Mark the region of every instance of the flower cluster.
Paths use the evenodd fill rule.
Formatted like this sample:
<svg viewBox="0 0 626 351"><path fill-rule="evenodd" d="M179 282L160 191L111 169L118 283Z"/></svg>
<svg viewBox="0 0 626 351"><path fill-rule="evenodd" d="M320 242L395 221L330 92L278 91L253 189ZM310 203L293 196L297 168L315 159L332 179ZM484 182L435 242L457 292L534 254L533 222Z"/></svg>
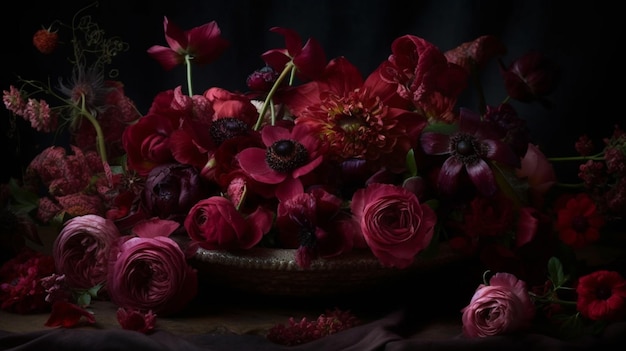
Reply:
<svg viewBox="0 0 626 351"><path fill-rule="evenodd" d="M56 225L59 231L53 244L55 275L41 280L53 309L50 324L68 326L76 323L93 297L111 300L120 307L118 314L122 327L148 332L154 328L156 316L180 312L198 292L198 278L191 263L197 250L225 250L240 252L258 247L293 249L300 269L308 269L314 260L329 259L358 250L368 251L387 269L408 269L424 251L436 252L444 244L461 255L476 257L493 276L480 285L461 315L467 337L494 335L528 329L540 317L556 322L555 314L566 312L590 321L614 321L626 313L626 283L621 272L604 263L581 267L578 252L615 239L614 224L623 221L626 210L626 134L618 125L598 152L585 134L572 147L580 156L549 159L533 141L525 119L517 113L516 104L549 105L549 95L556 89L559 75L555 62L534 51L505 64L506 47L497 37L485 35L445 52L421 37L407 34L392 41L388 58L366 76L346 57L327 58L322 46L313 37L305 41L292 29L275 27L269 31L284 37L286 47L271 49L262 54L263 67L249 75L245 93L212 86L198 94L192 90L192 67L214 62L230 46L215 21L184 31L165 17L163 24L167 46L153 45L146 52L168 71L180 64L187 68L187 87L177 86L157 94L147 112L141 114L124 92L122 83L105 75L111 57L127 48L125 43L99 35L97 41L82 43L80 34L100 29L86 17L71 26L74 46L75 55L72 78L55 87L21 79L22 87L11 86L2 94L5 107L43 133L68 126L70 145L52 145L33 159L21 178L6 185L10 196L4 196L7 236L35 238L32 225ZM479 88L477 107L457 106L462 94L480 80L480 70L493 61L499 65L506 97L491 105ZM276 334L286 336L290 330L304 338L318 336L320 329L337 327L332 316L316 325L304 321ZM559 162L580 162L579 184L562 184L554 169ZM58 35L49 28L35 34L34 45L45 55L58 50ZM38 96L39 92L58 100L58 106ZM98 53L93 64L83 53ZM573 297L575 310L557 307L570 305ZM563 298L563 290L574 294Z"/></svg>

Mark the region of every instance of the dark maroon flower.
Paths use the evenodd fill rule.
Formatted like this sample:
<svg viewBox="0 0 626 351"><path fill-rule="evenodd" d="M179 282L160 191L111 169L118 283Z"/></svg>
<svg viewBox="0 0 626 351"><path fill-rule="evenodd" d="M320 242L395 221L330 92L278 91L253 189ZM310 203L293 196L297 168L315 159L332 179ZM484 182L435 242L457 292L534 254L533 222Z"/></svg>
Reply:
<svg viewBox="0 0 626 351"><path fill-rule="evenodd" d="M253 91L262 92L268 92L272 87L279 75L279 73L270 66L265 66L249 75L246 81L248 88Z"/></svg>
<svg viewBox="0 0 626 351"><path fill-rule="evenodd" d="M44 288L40 283L41 279L54 273L55 267L52 256L42 254L25 246L14 258L4 263L0 269L0 309L20 314L41 312L49 309L50 305L45 301L46 293Z"/></svg>
<svg viewBox="0 0 626 351"><path fill-rule="evenodd" d="M285 40L285 44L286 48L280 49L271 49L262 54L262 59L271 67L278 72L282 72L287 64L292 61L296 68L297 75L303 79L308 80L313 80L321 77L326 65L326 56L324 51L319 42L313 38L308 39L303 47L301 36L296 32L288 28L274 27L269 31L282 35Z"/></svg>
<svg viewBox="0 0 626 351"><path fill-rule="evenodd" d="M563 208L558 209L557 216L558 216L555 228L559 234L559 238L566 244L574 248L583 248L597 241L600 237L600 229L605 225L605 219L597 210L597 206L587 193L581 193L568 200Z"/></svg>
<svg viewBox="0 0 626 351"><path fill-rule="evenodd" d="M530 140L530 131L527 126L526 121L518 116L517 112L511 104L507 103L503 103L495 107L488 104L485 116L485 120L492 122L499 133L503 141L509 145L517 155L521 158L526 154Z"/></svg>
<svg viewBox="0 0 626 351"><path fill-rule="evenodd" d="M504 55L507 51L505 46L498 37L491 35L483 35L471 41L463 43L455 48L444 53L449 62L454 63L464 68L470 73L475 69L480 69L485 66L488 61L493 58L500 55Z"/></svg>
<svg viewBox="0 0 626 351"><path fill-rule="evenodd" d="M504 79L506 89L510 97L522 102L529 102L537 100L545 102L545 96L554 91L558 82L559 74L558 69L555 63L541 53L531 52L514 61L508 68L500 61L501 73Z"/></svg>
<svg viewBox="0 0 626 351"><path fill-rule="evenodd" d="M221 37L221 32L216 22L212 21L203 25L184 31L164 17L164 25L165 37L169 47L156 45L149 48L148 53L160 63L165 70L171 70L177 65L185 63L186 58L189 58L191 62L198 64L205 64L214 61L228 47L229 43Z"/></svg>
<svg viewBox="0 0 626 351"><path fill-rule="evenodd" d="M355 236L358 232L355 226L352 232L348 226L342 226L340 214L342 199L316 187L309 193L301 193L279 203L276 222L279 231L277 237L282 247L299 249L295 259L299 266L307 268L313 259L318 257L329 258L350 251L353 246Z"/></svg>
<svg viewBox="0 0 626 351"><path fill-rule="evenodd" d="M488 196L493 195L497 189L496 179L489 163L493 161L516 167L520 166L520 159L507 144L500 140L499 135L488 122L481 121L478 114L467 109L461 109L458 127L457 131L450 134L429 131L422 133L420 141L425 153L429 155L450 155L443 164L438 177L438 189L445 194L452 194L457 190L460 176L465 173L471 180L481 194Z"/></svg>
<svg viewBox="0 0 626 351"><path fill-rule="evenodd" d="M151 171L146 179L145 186L141 195L142 203L148 216L154 216L164 219L168 219L177 221L181 224L191 207L200 200L206 198L209 193L209 189L208 185L200 175L199 171L195 168L190 166L176 163L177 164L166 164L157 166Z"/></svg>

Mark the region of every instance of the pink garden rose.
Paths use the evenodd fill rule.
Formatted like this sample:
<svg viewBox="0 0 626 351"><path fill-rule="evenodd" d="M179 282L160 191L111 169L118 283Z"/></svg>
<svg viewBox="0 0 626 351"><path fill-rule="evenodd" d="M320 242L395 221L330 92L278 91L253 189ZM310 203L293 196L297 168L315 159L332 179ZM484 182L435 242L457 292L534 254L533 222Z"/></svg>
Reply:
<svg viewBox="0 0 626 351"><path fill-rule="evenodd" d="M412 264L416 255L430 244L437 220L435 212L428 206L420 202L415 194L400 186L385 184L374 183L365 188L357 190L352 199L351 210L360 227L366 243L384 266L401 268L405 268Z"/></svg>
<svg viewBox="0 0 626 351"><path fill-rule="evenodd" d="M189 237L200 246L206 249L249 249L256 245L270 229L272 225L272 215L267 211L258 209L247 217L240 213L229 199L219 196L213 196L196 203L190 210L185 220L184 225Z"/></svg>
<svg viewBox="0 0 626 351"><path fill-rule="evenodd" d="M197 273L186 261L185 254L174 240L165 236L155 237L133 237L122 241L111 257L108 280L109 293L112 301L122 308L138 310L146 312L152 310L154 314L166 315L178 312L184 308L196 295L198 286Z"/></svg>
<svg viewBox="0 0 626 351"><path fill-rule="evenodd" d="M109 253L115 242L120 236L118 229L112 221L98 215L88 214L68 220L53 243L53 255L57 272L65 275L65 280L68 286L73 289L89 289L99 284L104 284L107 278Z"/></svg>
<svg viewBox="0 0 626 351"><path fill-rule="evenodd" d="M526 283L510 273L497 273L489 280L489 285L481 284L475 292L469 304L462 310L463 334L469 337L483 337L503 334L526 329L530 324L535 312L535 308L528 292Z"/></svg>

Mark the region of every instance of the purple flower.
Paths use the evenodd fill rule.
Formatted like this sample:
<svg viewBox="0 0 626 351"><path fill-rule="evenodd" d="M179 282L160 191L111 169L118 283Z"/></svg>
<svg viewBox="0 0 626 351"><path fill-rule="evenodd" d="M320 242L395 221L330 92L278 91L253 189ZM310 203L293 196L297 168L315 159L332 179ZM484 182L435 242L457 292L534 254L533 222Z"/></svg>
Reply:
<svg viewBox="0 0 626 351"><path fill-rule="evenodd" d="M450 134L446 134L432 131L425 131L421 136L420 142L425 153L429 155L450 155L443 164L437 180L439 190L445 194L453 194L458 187L459 179L464 170L480 193L487 196L493 195L497 189L496 180L491 165L492 161L519 168L521 160L510 147L499 138L499 134L493 129L491 124L480 120L480 115L468 109L461 109L459 119L458 130Z"/></svg>

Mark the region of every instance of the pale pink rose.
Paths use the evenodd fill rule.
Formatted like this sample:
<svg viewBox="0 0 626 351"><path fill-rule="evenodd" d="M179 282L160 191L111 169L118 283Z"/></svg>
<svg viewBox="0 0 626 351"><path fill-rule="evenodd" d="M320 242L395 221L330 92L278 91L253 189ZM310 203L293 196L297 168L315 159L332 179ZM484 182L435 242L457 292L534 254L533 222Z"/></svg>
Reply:
<svg viewBox="0 0 626 351"><path fill-rule="evenodd" d="M115 242L120 236L118 229L112 221L98 215L88 214L68 220L53 243L53 255L56 267L58 273L65 275L65 281L70 288L77 289L89 289L99 284L104 284L107 278L109 253Z"/></svg>
<svg viewBox="0 0 626 351"><path fill-rule="evenodd" d="M534 206L539 207L543 204L543 198L545 194L557 181L556 174L553 165L539 149L538 147L530 143L529 142L527 151L521 162L521 168L516 171L517 177L525 179L528 183L529 187L529 194L531 201Z"/></svg>
<svg viewBox="0 0 626 351"><path fill-rule="evenodd" d="M483 284L479 285L470 302L462 311L463 334L469 337L483 337L504 334L523 330L528 328L535 314L535 307L529 295L526 283L510 273L496 273L490 280L488 285Z"/></svg>
<svg viewBox="0 0 626 351"><path fill-rule="evenodd" d="M134 237L122 241L111 257L108 279L107 283L111 300L120 307L137 310L146 311L152 310L154 314L167 315L181 311L195 296L198 288L197 272L186 262L185 255L176 242L169 237L159 236L150 238Z"/></svg>
<svg viewBox="0 0 626 351"><path fill-rule="evenodd" d="M384 266L405 268L412 264L416 255L426 248L431 242L437 220L435 212L428 206L420 202L415 194L400 186L374 183L365 188L357 190L352 199L351 210L360 227L365 240L371 250Z"/></svg>
<svg viewBox="0 0 626 351"><path fill-rule="evenodd" d="M184 222L185 228L190 238L200 246L206 249L248 249L256 245L270 229L272 224L272 214L260 208L246 217L240 213L229 199L219 196L213 196L198 202L190 210Z"/></svg>

